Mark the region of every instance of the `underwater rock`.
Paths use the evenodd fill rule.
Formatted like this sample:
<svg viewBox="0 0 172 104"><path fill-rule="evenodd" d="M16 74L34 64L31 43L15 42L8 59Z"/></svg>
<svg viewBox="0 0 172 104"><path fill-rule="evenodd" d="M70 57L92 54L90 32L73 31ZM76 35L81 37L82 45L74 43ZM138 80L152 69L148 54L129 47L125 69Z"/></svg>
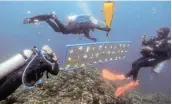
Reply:
<svg viewBox="0 0 172 104"><path fill-rule="evenodd" d="M69 72L61 71L58 76L52 76L51 75L49 79L46 79L46 83L43 87L42 89L36 88L28 90L24 90L22 86L17 90L12 95L7 98L9 99L0 102L0 104L170 104L170 97L168 98L166 97L162 94L152 94L142 95L135 91L130 93L127 93L119 97L118 98L114 96L114 92L117 87L117 84L112 81L107 81L103 79L99 70L93 67L88 67L86 68L82 68Z"/></svg>

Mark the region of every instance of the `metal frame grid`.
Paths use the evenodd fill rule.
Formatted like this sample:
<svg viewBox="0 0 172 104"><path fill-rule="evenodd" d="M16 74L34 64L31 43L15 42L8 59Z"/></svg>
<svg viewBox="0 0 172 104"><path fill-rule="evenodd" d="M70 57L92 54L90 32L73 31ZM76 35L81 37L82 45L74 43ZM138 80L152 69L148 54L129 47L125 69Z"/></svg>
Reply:
<svg viewBox="0 0 172 104"><path fill-rule="evenodd" d="M130 41L117 41L115 42L102 42L92 43L80 44L66 45L67 49L63 64L65 70L69 70L78 68L86 66L94 65L95 64L104 63L110 61L118 60L121 59L125 59L125 53L126 53L128 48L130 44Z"/></svg>

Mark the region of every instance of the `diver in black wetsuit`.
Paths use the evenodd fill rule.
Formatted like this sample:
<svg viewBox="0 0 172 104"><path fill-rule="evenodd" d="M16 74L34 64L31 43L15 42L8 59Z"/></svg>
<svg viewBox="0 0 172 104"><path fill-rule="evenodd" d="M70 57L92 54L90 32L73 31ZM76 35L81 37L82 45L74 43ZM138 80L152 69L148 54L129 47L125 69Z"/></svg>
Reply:
<svg viewBox="0 0 172 104"><path fill-rule="evenodd" d="M137 80L137 76L140 68L145 67L153 67L159 63L163 61L168 60L171 58L171 39L172 38L168 37L169 31L170 33L170 28L166 27L163 27L158 30L157 31L157 37L154 38L149 40L146 40L144 36L142 39L142 45L143 47L141 53L144 56L140 58L132 63L132 68L130 72L125 75L125 78L130 78L128 77L133 76L133 80L135 81Z"/></svg>
<svg viewBox="0 0 172 104"><path fill-rule="evenodd" d="M71 22L67 24L69 25L65 25L62 23L60 21L55 14L46 14L44 15L40 15L33 17L24 19L23 23L26 24L37 23L35 22L45 21L52 27L55 32L60 32L64 34L84 34L84 36L93 41L97 41L97 39L90 36L89 34L90 30L92 30L96 29L108 32L110 31L110 28L103 27L99 27L101 26L95 24L91 21L85 22L87 23L83 23ZM54 20L54 22L50 20L50 19ZM86 14L85 16L87 16Z"/></svg>
<svg viewBox="0 0 172 104"><path fill-rule="evenodd" d="M53 75L57 75L59 71L59 65L58 65L56 56L52 51L51 53L47 51L47 46L45 46L44 45L43 50L39 51L35 46L32 50L34 53L28 60L25 64L16 69L10 73L6 75L5 73L4 77L2 77L0 75L0 101L5 99L11 94L19 87L23 84L28 87L33 87L38 80L42 77L44 72L47 71L47 78L49 73ZM23 57L25 59L27 59L26 55L23 54L25 53L20 53ZM1 67L0 73L1 72L3 72L3 70ZM13 62L13 61L10 63L16 63L17 65L17 62ZM9 69L3 69L5 70L11 70ZM21 59L21 57L17 57ZM20 60L19 62L21 62ZM2 65L0 66L2 67ZM13 67L12 65L11 67Z"/></svg>

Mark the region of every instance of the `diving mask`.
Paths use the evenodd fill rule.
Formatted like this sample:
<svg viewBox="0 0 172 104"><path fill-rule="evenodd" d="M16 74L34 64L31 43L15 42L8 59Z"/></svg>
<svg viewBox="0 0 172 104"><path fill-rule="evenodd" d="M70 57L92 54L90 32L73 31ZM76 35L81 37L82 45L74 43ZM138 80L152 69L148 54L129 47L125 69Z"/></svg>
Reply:
<svg viewBox="0 0 172 104"><path fill-rule="evenodd" d="M44 47L43 45L41 52L44 57L45 58L47 62L52 64L53 60L53 58L55 55L52 49L47 45L45 45Z"/></svg>

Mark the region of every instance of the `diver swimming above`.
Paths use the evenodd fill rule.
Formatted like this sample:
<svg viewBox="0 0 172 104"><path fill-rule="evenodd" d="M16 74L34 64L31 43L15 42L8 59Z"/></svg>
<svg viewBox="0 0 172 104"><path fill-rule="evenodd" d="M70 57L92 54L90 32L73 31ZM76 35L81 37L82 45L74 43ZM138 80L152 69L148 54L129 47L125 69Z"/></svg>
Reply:
<svg viewBox="0 0 172 104"><path fill-rule="evenodd" d="M97 41L97 39L90 36L89 32L90 32L91 29L93 31L95 29L96 29L108 32L111 30L110 28L102 27L94 23L91 19L92 17L88 15L83 15L73 16L72 18L68 18L68 23L69 24L65 25L59 20L55 14L46 14L44 15L40 15L29 18L24 19L23 23L26 24L37 23L35 22L45 21L52 27L55 32L60 32L64 34L84 34L85 37L93 41ZM52 21L53 19L54 21L54 22Z"/></svg>
<svg viewBox="0 0 172 104"><path fill-rule="evenodd" d="M43 75L43 74L46 70L47 74L47 79L48 77L48 73L49 73L53 75L57 75L59 71L59 66L57 61L58 61L56 56L52 50L49 46L45 45L46 46L43 46L41 50L39 50L35 47L31 49L25 50L19 54L8 60L0 65L0 72L1 70L0 77L0 101L5 99L11 94L18 88L23 84L27 87L33 87L36 83Z"/></svg>

